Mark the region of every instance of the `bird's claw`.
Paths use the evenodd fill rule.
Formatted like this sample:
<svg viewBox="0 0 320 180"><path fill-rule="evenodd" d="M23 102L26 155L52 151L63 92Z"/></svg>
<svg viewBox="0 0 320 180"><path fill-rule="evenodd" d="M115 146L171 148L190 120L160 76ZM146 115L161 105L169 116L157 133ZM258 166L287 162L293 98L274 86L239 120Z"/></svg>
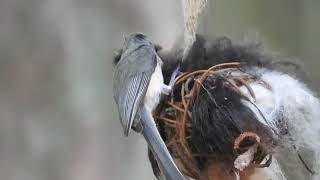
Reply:
<svg viewBox="0 0 320 180"><path fill-rule="evenodd" d="M169 84L170 87L173 87L176 81L176 77L177 77L181 74L183 74L178 70L180 70L180 66L179 64L172 74L171 77Z"/></svg>

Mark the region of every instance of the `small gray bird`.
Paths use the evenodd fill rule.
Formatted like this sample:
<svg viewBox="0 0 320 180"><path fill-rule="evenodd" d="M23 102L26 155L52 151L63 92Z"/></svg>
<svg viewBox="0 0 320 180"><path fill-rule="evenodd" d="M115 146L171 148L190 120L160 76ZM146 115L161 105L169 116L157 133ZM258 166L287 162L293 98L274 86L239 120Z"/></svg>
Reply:
<svg viewBox="0 0 320 180"><path fill-rule="evenodd" d="M118 108L120 120L124 130L124 135L127 137L131 129L142 133L154 155L164 176L170 180L179 180L185 179L176 166L163 141L156 127L152 114L159 102L162 94L170 94L178 69L173 74L169 86L164 84L163 75L161 70L163 62L157 54L154 45L148 40L146 36L140 33L129 35L126 39L119 61L116 64L113 82L113 88L114 98Z"/></svg>

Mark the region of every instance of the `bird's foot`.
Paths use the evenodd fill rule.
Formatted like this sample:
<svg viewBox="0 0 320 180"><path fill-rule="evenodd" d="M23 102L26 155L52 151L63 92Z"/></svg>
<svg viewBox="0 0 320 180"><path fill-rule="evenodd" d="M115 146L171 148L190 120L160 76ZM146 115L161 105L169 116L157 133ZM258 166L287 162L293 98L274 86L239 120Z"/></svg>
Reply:
<svg viewBox="0 0 320 180"><path fill-rule="evenodd" d="M168 95L171 93L172 89L172 87L167 85L163 84L162 88L162 92L163 94Z"/></svg>
<svg viewBox="0 0 320 180"><path fill-rule="evenodd" d="M177 77L182 73L178 70L180 69L180 65L178 65L178 66L174 71L171 76L170 80L169 85L167 85L163 84L162 88L162 92L166 95L169 95L170 94L177 79Z"/></svg>
<svg viewBox="0 0 320 180"><path fill-rule="evenodd" d="M180 70L180 66L179 64L172 74L170 79L169 86L172 87L173 87L176 81L177 77L181 74L183 74L178 70Z"/></svg>

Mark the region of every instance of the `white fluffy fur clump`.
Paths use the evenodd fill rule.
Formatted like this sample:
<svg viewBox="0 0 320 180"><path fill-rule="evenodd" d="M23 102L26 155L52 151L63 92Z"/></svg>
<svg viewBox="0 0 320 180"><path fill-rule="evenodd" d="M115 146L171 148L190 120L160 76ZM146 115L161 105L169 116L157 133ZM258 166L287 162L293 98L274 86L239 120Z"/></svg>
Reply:
<svg viewBox="0 0 320 180"><path fill-rule="evenodd" d="M320 179L320 121L320 104L319 100L312 91L308 89L306 85L294 78L286 74L275 71L264 69L255 69L251 72L257 72L261 74L262 80L268 83L273 89L269 89L257 82L251 83L251 86L256 96L256 104L262 112L266 118L267 122L266 122L253 106L248 103L246 103L257 115L263 124L264 123L274 130L275 136L279 138L280 145L276 150L274 157L278 160L273 162L273 165L265 170L268 176L277 176L278 178L273 177L272 179L282 179L299 180L303 179L318 180ZM303 155L308 164L316 173L314 176L307 172L301 161L299 159L296 151ZM280 135L286 128L289 133L285 135ZM247 88L241 88L244 94L248 94ZM275 172L277 168L281 168L282 173ZM275 174L271 175L269 174L273 172L269 170L273 168Z"/></svg>

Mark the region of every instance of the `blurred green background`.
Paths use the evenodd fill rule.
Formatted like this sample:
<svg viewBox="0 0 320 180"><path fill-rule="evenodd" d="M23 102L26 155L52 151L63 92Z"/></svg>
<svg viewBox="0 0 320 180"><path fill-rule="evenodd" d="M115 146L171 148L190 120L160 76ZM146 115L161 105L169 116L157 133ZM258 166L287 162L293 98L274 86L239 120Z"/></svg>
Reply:
<svg viewBox="0 0 320 180"><path fill-rule="evenodd" d="M170 48L183 30L181 0L47 0L0 0L0 179L9 180L77 180L154 179L146 154L146 145L142 137L133 133L128 139L123 137L112 95L112 58L114 53L122 44L122 35L137 31L144 32L166 49ZM316 86L320 83L319 63L320 51L318 46L320 29L319 17L320 13L320 1L316 0L215 0L208 3L199 31L210 36L225 35L239 41L251 31L259 32L268 47L275 51L301 61Z"/></svg>

